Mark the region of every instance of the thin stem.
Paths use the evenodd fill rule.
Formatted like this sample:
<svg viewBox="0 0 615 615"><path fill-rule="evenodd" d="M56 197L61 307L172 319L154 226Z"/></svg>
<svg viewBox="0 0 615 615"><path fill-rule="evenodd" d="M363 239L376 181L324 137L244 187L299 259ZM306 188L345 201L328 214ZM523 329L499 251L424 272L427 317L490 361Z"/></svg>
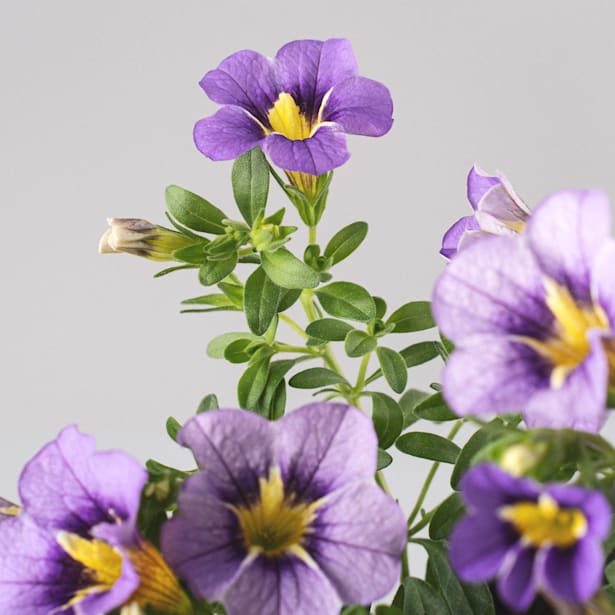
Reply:
<svg viewBox="0 0 615 615"><path fill-rule="evenodd" d="M403 579L410 576L409 562L408 559L407 545L405 545L402 553L401 570L401 576L400 581L403 581Z"/></svg>
<svg viewBox="0 0 615 615"><path fill-rule="evenodd" d="M272 344L273 348L276 352L291 352L296 353L307 354L315 356L322 356L322 351L315 348L292 345L277 341Z"/></svg>
<svg viewBox="0 0 615 615"><path fill-rule="evenodd" d="M408 518L407 525L411 527L419 513L421 509L431 484L440 465L440 462L434 462L432 465L427 475L416 502ZM449 433L447 437L448 440L452 440L461 428L463 424L463 420L458 420Z"/></svg>
<svg viewBox="0 0 615 615"><path fill-rule="evenodd" d="M434 514L436 509L434 509L424 514L420 521L419 521L408 530L408 538L410 538L416 534L425 527L429 524Z"/></svg>
<svg viewBox="0 0 615 615"><path fill-rule="evenodd" d="M316 225L313 225L308 227L309 231L309 244L316 244L317 236L317 229Z"/></svg>
<svg viewBox="0 0 615 615"><path fill-rule="evenodd" d="M377 471L376 474L376 481L377 483L385 493L392 497L392 494L382 471Z"/></svg>
<svg viewBox="0 0 615 615"><path fill-rule="evenodd" d="M294 320L291 317L284 313L279 313L279 318L283 321L300 335L303 339L307 339L309 337L302 327Z"/></svg>
<svg viewBox="0 0 615 615"><path fill-rule="evenodd" d="M357 376L357 380L353 391L356 396L359 397L365 385L365 379L371 356L371 351L363 356L360 365Z"/></svg>

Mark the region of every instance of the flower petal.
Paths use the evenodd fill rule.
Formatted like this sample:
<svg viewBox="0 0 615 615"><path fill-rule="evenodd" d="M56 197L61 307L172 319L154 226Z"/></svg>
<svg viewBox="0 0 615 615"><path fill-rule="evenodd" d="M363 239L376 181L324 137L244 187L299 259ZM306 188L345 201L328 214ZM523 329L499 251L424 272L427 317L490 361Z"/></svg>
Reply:
<svg viewBox="0 0 615 615"><path fill-rule="evenodd" d="M241 107L256 117L262 122L266 121L268 111L273 107L278 95L271 61L259 53L249 50L244 50L235 53L223 60L217 69L208 72L199 83L209 98L215 102Z"/></svg>
<svg viewBox="0 0 615 615"><path fill-rule="evenodd" d="M522 611L526 610L530 605L534 599L536 594L536 583L534 571L534 565L536 553L534 549L530 548L523 548L519 547L516 553L508 555L512 559L509 569L502 574L497 583L498 594L507 604L517 610Z"/></svg>
<svg viewBox="0 0 615 615"><path fill-rule="evenodd" d="M194 594L212 600L218 599L235 576L246 556L246 550L241 540L237 517L226 504L217 498L210 482L209 471L197 473L187 478L182 485L178 500L179 513L163 526L161 537L161 546L164 557L181 578L186 580Z"/></svg>
<svg viewBox="0 0 615 615"><path fill-rule="evenodd" d="M615 328L615 267L612 266L615 261L615 240L609 238L604 243L602 247L596 256L592 272L592 295L594 299L604 311L611 326Z"/></svg>
<svg viewBox="0 0 615 615"><path fill-rule="evenodd" d="M588 334L590 341L590 353L567 377L562 386L556 389L549 386L537 391L524 409L524 419L529 428L570 428L582 431L598 432L606 420L606 399L609 370L608 362L602 344L602 336L599 330L593 329Z"/></svg>
<svg viewBox="0 0 615 615"><path fill-rule="evenodd" d="M350 41L343 39L330 39L326 41L306 40L292 41L281 48L277 53L274 60L274 70L281 91L289 93L300 105L302 112L308 115L311 119L316 117L322 100L326 93L337 84L358 74L358 67Z"/></svg>
<svg viewBox="0 0 615 615"><path fill-rule="evenodd" d="M309 552L335 588L345 604L367 604L380 598L390 591L398 579L400 572L401 553L406 543L407 533L406 521L397 503L372 482L368 483L354 483L330 496L318 511L318 516L307 546Z"/></svg>
<svg viewBox="0 0 615 615"><path fill-rule="evenodd" d="M262 143L265 137L263 129L253 118L240 108L234 107L224 107L211 116L200 120L194 126L194 141L199 151L212 160L229 160L237 157Z"/></svg>
<svg viewBox="0 0 615 615"><path fill-rule="evenodd" d="M139 507L141 491L147 479L147 473L135 459L120 451L106 451L96 452L94 438L79 432L75 426L68 426L51 442L44 447L25 467L19 480L19 489L24 508L38 523L46 527L87 534L92 526L105 522L116 524L118 517L133 527Z"/></svg>
<svg viewBox="0 0 615 615"><path fill-rule="evenodd" d="M508 339L504 336L486 335L472 338L456 347L446 364L442 376L442 388L444 397L452 409L459 415L494 413L498 414L520 412L538 390L549 386L550 368L539 355L525 344Z"/></svg>
<svg viewBox="0 0 615 615"><path fill-rule="evenodd" d="M359 410L345 404L323 402L306 405L286 415L276 424L279 461L286 492L295 494L297 498L317 499L354 481L373 478L376 470L377 440L371 420ZM355 453L361 451L360 456Z"/></svg>
<svg viewBox="0 0 615 615"><path fill-rule="evenodd" d="M543 275L523 237L491 237L474 242L457 255L449 264L437 282L434 290L432 308L436 321L444 334L455 342L467 336L480 333L519 334L541 339L548 335L553 317L544 300Z"/></svg>
<svg viewBox="0 0 615 615"><path fill-rule="evenodd" d="M393 102L388 88L381 83L362 77L353 77L334 86L330 96L325 105L322 120L334 122L341 126L346 133L369 136L382 136L390 130L392 123Z"/></svg>
<svg viewBox="0 0 615 615"><path fill-rule="evenodd" d="M221 599L224 603L230 615L245 615L249 613L255 613L271 615L296 615L333 614L339 612L342 602L329 582L320 570L311 567L298 558L291 556L280 558L269 558L259 556L245 566Z"/></svg>
<svg viewBox="0 0 615 615"><path fill-rule="evenodd" d="M38 526L28 517L22 514L0 524L0 613L18 613L22 615L38 615L42 612L47 613L54 612L68 602L79 585L82 570L82 566L73 561L60 547L51 534Z"/></svg>
<svg viewBox="0 0 615 615"><path fill-rule="evenodd" d="M577 300L587 303L591 302L590 282L592 269L596 258L610 231L611 223L610 207L607 196L600 190L562 190L551 195L537 207L528 221L527 230L530 246L545 273L559 283L567 287Z"/></svg>
<svg viewBox="0 0 615 615"><path fill-rule="evenodd" d="M346 148L346 136L334 126L321 126L312 137L302 140L290 140L281 134L275 133L269 135L265 141L264 149L274 163L284 170L301 172L313 175L321 175L344 164L349 158L350 154Z"/></svg>
<svg viewBox="0 0 615 615"><path fill-rule="evenodd" d="M518 536L509 525L499 520L495 515L482 513L468 516L459 521L454 527L450 537L449 550L449 557L453 568L460 578L467 582L482 582L495 577L502 565L508 553L518 540Z"/></svg>
<svg viewBox="0 0 615 615"><path fill-rule="evenodd" d="M604 554L599 541L590 539L583 539L573 547L566 549L554 547L546 550L541 567L541 579L547 592L566 601L577 603L582 603L588 600L599 588L603 573L604 559Z"/></svg>
<svg viewBox="0 0 615 615"><path fill-rule="evenodd" d="M443 236L440 254L446 258L450 259L456 254L459 248L462 238L466 232L479 230L479 226L474 215L462 217L449 228Z"/></svg>
<svg viewBox="0 0 615 615"><path fill-rule="evenodd" d="M499 507L507 505L517 500L532 500L537 499L539 492L535 483L527 479L515 477L505 472L495 465L483 463L470 469L463 477L461 484L461 490L464 501L469 508L481 512L491 511L495 516Z"/></svg>
<svg viewBox="0 0 615 615"><path fill-rule="evenodd" d="M490 176L482 169L475 164L469 171L467 179L467 197L473 209L476 210L480 200L489 189L496 185L500 184L501 180L496 176Z"/></svg>
<svg viewBox="0 0 615 615"><path fill-rule="evenodd" d="M273 452L273 424L253 413L244 410L224 409L210 411L191 418L180 431L178 439L179 443L190 448L200 468L206 470L208 477L208 488L220 499L229 503L242 503L248 506L252 501L253 496L259 492L259 478L268 476L270 467L274 465Z"/></svg>

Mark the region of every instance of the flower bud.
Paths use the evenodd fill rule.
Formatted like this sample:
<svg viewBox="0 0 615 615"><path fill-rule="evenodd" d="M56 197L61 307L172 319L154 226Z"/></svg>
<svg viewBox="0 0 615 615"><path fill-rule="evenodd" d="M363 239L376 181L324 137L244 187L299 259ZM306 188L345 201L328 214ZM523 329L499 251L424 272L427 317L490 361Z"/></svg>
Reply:
<svg viewBox="0 0 615 615"><path fill-rule="evenodd" d="M99 253L117 253L122 252L139 256L157 261L171 261L176 260L173 256L173 251L192 245L194 240L179 233L151 223L146 220L133 218L109 218L107 221L110 227L102 236L99 245Z"/></svg>
<svg viewBox="0 0 615 615"><path fill-rule="evenodd" d="M499 464L502 469L514 476L523 476L527 474L539 464L543 459L547 450L546 443L519 442L505 449L502 453Z"/></svg>

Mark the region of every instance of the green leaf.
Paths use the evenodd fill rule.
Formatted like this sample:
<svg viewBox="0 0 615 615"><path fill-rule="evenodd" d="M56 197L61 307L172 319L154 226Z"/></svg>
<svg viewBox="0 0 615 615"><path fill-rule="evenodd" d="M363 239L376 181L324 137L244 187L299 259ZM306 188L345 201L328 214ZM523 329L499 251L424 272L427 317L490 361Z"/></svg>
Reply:
<svg viewBox="0 0 615 615"><path fill-rule="evenodd" d="M324 310L333 317L364 322L374 319L376 313L376 307L372 296L362 287L353 283L347 282L334 282L326 286L318 289L315 292Z"/></svg>
<svg viewBox="0 0 615 615"><path fill-rule="evenodd" d="M377 467L378 471L387 467L393 462L392 456L387 452L381 448L378 448Z"/></svg>
<svg viewBox="0 0 615 615"><path fill-rule="evenodd" d="M407 303L394 311L386 322L386 324L396 324L393 333L403 333L420 331L434 327L435 323L431 314L430 306L430 302L426 301L417 301Z"/></svg>
<svg viewBox="0 0 615 615"><path fill-rule="evenodd" d="M372 296L376 307L376 319L382 319L385 314L387 309L387 305L384 299L377 296Z"/></svg>
<svg viewBox="0 0 615 615"><path fill-rule="evenodd" d="M372 399L372 417L378 438L379 445L382 449L386 449L393 444L401 432L403 424L403 415L401 409L395 400L386 394L373 392L370 395Z"/></svg>
<svg viewBox="0 0 615 615"><path fill-rule="evenodd" d="M205 256L204 249L207 243L201 242L186 247L175 250L171 253L174 259L188 263L200 265L204 263L206 257Z"/></svg>
<svg viewBox="0 0 615 615"><path fill-rule="evenodd" d="M450 482L452 488L456 490L459 488L459 483L464 473L470 466L474 457L486 446L507 432L501 419L497 418L474 433L468 440L461 451L451 475Z"/></svg>
<svg viewBox="0 0 615 615"><path fill-rule="evenodd" d="M202 232L217 234L225 234L224 219L229 218L226 214L203 198L185 189L175 185L171 185L166 188L165 196L168 209L171 214L176 220L190 229Z"/></svg>
<svg viewBox="0 0 615 615"><path fill-rule="evenodd" d="M256 408L258 401L264 390L266 385L268 375L269 363L269 357L254 363L247 368L242 375L238 383L237 394L240 407L246 409L253 410Z"/></svg>
<svg viewBox="0 0 615 615"><path fill-rule="evenodd" d="M212 294L200 296L183 300L181 303L185 305L210 305L220 307L236 307L228 298L225 294L217 293L216 294Z"/></svg>
<svg viewBox="0 0 615 615"><path fill-rule="evenodd" d="M424 539L413 539L412 542L419 544L426 550L429 556L427 578L430 585L437 591L446 603L451 614L458 615L495 615L495 609L491 594L486 584L464 584L459 581L449 565L444 542Z"/></svg>
<svg viewBox="0 0 615 615"><path fill-rule="evenodd" d="M319 283L319 277L317 272L297 258L283 246L274 252L261 252L262 265L269 278L280 287L288 289L296 289L315 288Z"/></svg>
<svg viewBox="0 0 615 615"><path fill-rule="evenodd" d="M280 387L283 385L285 397L285 392L284 377L297 362L297 359L287 359L285 360L274 361L270 363L268 379L261 401L261 405L266 416L271 419L278 419L284 412L284 408L280 409L276 404L280 404L281 400L281 391Z"/></svg>
<svg viewBox="0 0 615 615"><path fill-rule="evenodd" d="M266 274L262 267L257 267L246 281L244 291L244 308L247 322L249 327L252 332L258 335L263 335L276 315L278 306L282 291L279 286L273 283Z"/></svg>
<svg viewBox="0 0 615 615"><path fill-rule="evenodd" d="M277 310L279 312L283 312L292 306L299 298L301 294L301 289L285 289L281 288L281 294Z"/></svg>
<svg viewBox="0 0 615 615"><path fill-rule="evenodd" d="M182 265L178 266L173 266L162 270L153 275L153 278L159 278L167 275L176 271L188 269L193 269L198 268L194 265Z"/></svg>
<svg viewBox="0 0 615 615"><path fill-rule="evenodd" d="M254 342L251 340L241 338L243 339L234 340L224 348L224 359L234 364L245 363L249 361L252 355L249 351L253 346Z"/></svg>
<svg viewBox="0 0 615 615"><path fill-rule="evenodd" d="M182 426L173 416L168 416L166 423L166 429L167 433L172 440L177 442L177 437L178 433Z"/></svg>
<svg viewBox="0 0 615 615"><path fill-rule="evenodd" d="M403 392L406 386L408 377L405 361L401 354L394 350L386 347L377 347L376 352L384 376L391 389L397 393Z"/></svg>
<svg viewBox="0 0 615 615"><path fill-rule="evenodd" d="M431 520L429 528L429 534L430 538L435 540L442 539L447 539L455 523L463 516L465 509L462 501L457 493L453 493L442 502L436 510Z"/></svg>
<svg viewBox="0 0 615 615"><path fill-rule="evenodd" d="M373 351L377 345L377 340L363 331L352 329L346 336L344 346L345 351L348 356L353 358L360 357Z"/></svg>
<svg viewBox="0 0 615 615"><path fill-rule="evenodd" d="M396 447L405 454L440 462L454 464L460 452L460 448L456 444L445 438L436 434L424 432L411 432L401 436L396 443Z"/></svg>
<svg viewBox="0 0 615 615"><path fill-rule="evenodd" d="M295 388L308 389L316 388L338 384L348 384L346 380L339 374L329 369L322 367L312 367L297 373L289 380L289 385Z"/></svg>
<svg viewBox="0 0 615 615"><path fill-rule="evenodd" d="M424 341L413 344L401 350L400 353L404 359L407 367L411 367L426 363L439 355L438 342L428 341Z"/></svg>
<svg viewBox="0 0 615 615"><path fill-rule="evenodd" d="M256 147L236 159L233 165L231 178L234 197L241 214L248 224L252 226L259 213L265 209L267 202L270 177L268 163L261 149Z"/></svg>
<svg viewBox="0 0 615 615"><path fill-rule="evenodd" d="M253 341L259 338L248 332L227 332L229 333L224 333L217 336L210 341L207 347L207 354L210 358L219 359L223 359L224 357L225 348L232 342L236 340L243 339Z"/></svg>
<svg viewBox="0 0 615 615"><path fill-rule="evenodd" d="M214 409L219 409L219 403L216 394L209 394L204 396L199 405L196 412L198 414Z"/></svg>
<svg viewBox="0 0 615 615"><path fill-rule="evenodd" d="M210 286L219 282L232 273L237 263L237 253L235 252L226 258L219 260L208 260L199 268L199 280L202 285L206 286Z"/></svg>
<svg viewBox="0 0 615 615"><path fill-rule="evenodd" d="M440 391L419 402L414 408L413 413L419 418L436 422L441 422L459 419L459 416L452 412L444 400Z"/></svg>
<svg viewBox="0 0 615 615"><path fill-rule="evenodd" d="M312 322L307 326L306 331L308 335L321 340L330 341L344 341L346 336L354 327L343 321L331 318L324 318Z"/></svg>
<svg viewBox="0 0 615 615"><path fill-rule="evenodd" d="M239 310L243 310L243 295L244 291L242 285L234 284L226 282L221 282L217 285L223 293L224 293L231 303L235 305Z"/></svg>
<svg viewBox="0 0 615 615"><path fill-rule="evenodd" d="M365 238L368 230L368 225L364 222L355 222L339 230L331 239L325 248L324 252L324 256L331 259L331 264L334 265L346 258L359 247Z"/></svg>
<svg viewBox="0 0 615 615"><path fill-rule="evenodd" d="M420 578L409 577L403 580L404 595L403 610L404 615L451 615L448 606L440 594L433 588ZM474 615L481 615L479 612Z"/></svg>
<svg viewBox="0 0 615 615"><path fill-rule="evenodd" d="M424 399L430 396L430 394L416 389L410 389L398 400L404 417L404 430L419 419L414 413L414 408Z"/></svg>

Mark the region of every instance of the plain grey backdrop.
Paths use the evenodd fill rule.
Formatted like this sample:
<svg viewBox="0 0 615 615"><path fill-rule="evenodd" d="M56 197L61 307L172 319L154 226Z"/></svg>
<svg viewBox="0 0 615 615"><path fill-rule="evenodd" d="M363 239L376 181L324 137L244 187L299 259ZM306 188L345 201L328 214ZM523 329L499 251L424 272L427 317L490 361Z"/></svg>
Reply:
<svg viewBox="0 0 615 615"><path fill-rule="evenodd" d="M409 300L426 299L444 263L437 253L443 231L469 209L465 196L465 175L475 161L487 169L504 171L530 206L558 188L600 186L615 197L615 103L613 7L607 0L582 3L557 0L498 2L493 0L308 2L183 0L179 2L145 0L93 2L71 0L3 2L0 23L0 181L2 209L1 396L0 493L14 499L21 465L64 425L74 422L97 438L100 448L121 447L142 460L151 457L187 467L190 457L171 442L163 429L167 415L187 419L205 393L216 392L224 405L235 406L235 384L242 369L205 357L206 342L219 332L242 329L242 314L179 315L179 300L203 293L192 271L153 281L158 265L135 257L96 254L107 216L131 216L164 223L163 187L173 182L201 194L231 213L230 164L205 159L192 145L192 124L216 109L197 85L200 78L233 51L249 47L271 56L289 39L347 37L352 41L362 74L388 84L395 102L393 130L383 139L349 138L352 160L338 171L319 236L324 240L346 223L367 219L371 229L363 248L339 267L337 278L359 281L394 308ZM387 476L407 510L428 467L402 457ZM437 364L410 373L412 386L424 386L439 376ZM418 338L402 335L389 338L399 349ZM429 504L447 489L445 472ZM284 203L279 191L272 187L272 207ZM292 394L293 404L310 400L307 394ZM301 251L306 235L298 235L293 242ZM298 219L289 209L287 221Z"/></svg>

